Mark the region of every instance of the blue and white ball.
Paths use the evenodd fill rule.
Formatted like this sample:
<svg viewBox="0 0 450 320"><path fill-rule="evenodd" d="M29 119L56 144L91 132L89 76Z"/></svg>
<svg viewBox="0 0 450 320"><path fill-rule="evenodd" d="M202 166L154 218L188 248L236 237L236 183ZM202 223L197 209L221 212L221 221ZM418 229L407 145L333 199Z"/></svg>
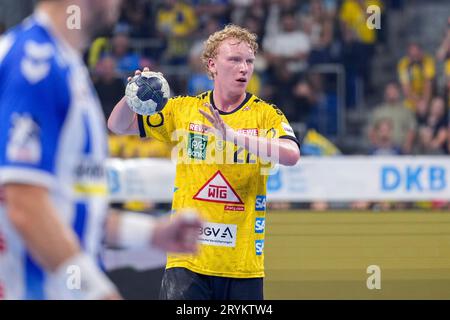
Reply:
<svg viewBox="0 0 450 320"><path fill-rule="evenodd" d="M140 115L152 115L162 110L168 101L170 94L170 88L168 83L161 73L157 72L145 71L140 74L135 76L127 85L125 93L127 103L131 110Z"/></svg>

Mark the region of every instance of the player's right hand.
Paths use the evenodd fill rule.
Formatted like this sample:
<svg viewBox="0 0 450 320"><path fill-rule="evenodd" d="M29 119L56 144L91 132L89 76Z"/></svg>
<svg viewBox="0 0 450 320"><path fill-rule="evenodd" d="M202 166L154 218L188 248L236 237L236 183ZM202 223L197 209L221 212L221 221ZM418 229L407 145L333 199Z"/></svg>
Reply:
<svg viewBox="0 0 450 320"><path fill-rule="evenodd" d="M147 67L144 67L144 69L142 71L138 69L137 71L136 69L134 76L138 76L139 75L143 72L148 72L151 70ZM129 82L134 78L132 77L128 77L127 80L127 82Z"/></svg>

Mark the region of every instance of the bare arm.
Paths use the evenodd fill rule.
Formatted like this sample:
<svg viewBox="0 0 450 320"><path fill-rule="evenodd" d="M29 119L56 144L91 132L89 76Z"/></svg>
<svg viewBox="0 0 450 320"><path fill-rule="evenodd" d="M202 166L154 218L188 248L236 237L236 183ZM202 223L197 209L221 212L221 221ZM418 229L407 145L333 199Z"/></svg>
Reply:
<svg viewBox="0 0 450 320"><path fill-rule="evenodd" d="M72 230L63 224L58 215L57 210L52 203L48 191L45 187L21 184L11 183L4 186L7 215L11 222L23 240L27 248L37 263L50 272L48 277L59 283L67 283L67 270L69 266L75 265L82 269L83 285L81 289L82 295L74 295L74 298L91 299L119 299L120 297L110 280L102 273L91 258L82 253L77 239Z"/></svg>
<svg viewBox="0 0 450 320"><path fill-rule="evenodd" d="M123 97L116 105L113 110L109 118L107 123L108 127L113 133L121 135L138 135L139 133L138 125L137 120L137 116L127 105L125 97Z"/></svg>
<svg viewBox="0 0 450 320"><path fill-rule="evenodd" d="M49 194L47 188L21 184L7 184L5 187L5 193L6 205L8 216L16 229L21 236L36 261L46 269L54 272L62 263L81 251L77 240L71 229L67 228L59 219L56 209L50 200Z"/></svg>
<svg viewBox="0 0 450 320"><path fill-rule="evenodd" d="M445 128L441 128L435 138L433 138L430 144L432 149L438 149L442 147L440 146L443 146L447 139L447 129Z"/></svg>
<svg viewBox="0 0 450 320"><path fill-rule="evenodd" d="M264 160L277 163L288 166L292 166L296 164L300 158L299 148L295 142L287 139L270 139L263 137L251 136L240 133L237 132L225 124L217 110L208 104L211 115L200 109L200 113L210 121L214 128L209 128L208 131L213 133L244 148Z"/></svg>
<svg viewBox="0 0 450 320"><path fill-rule="evenodd" d="M446 34L437 51L436 54L437 59L441 61L445 60L445 59L450 48L450 29L449 29Z"/></svg>
<svg viewBox="0 0 450 320"><path fill-rule="evenodd" d="M152 250L156 249L173 252L182 253L195 253L197 250L197 243L198 231L203 223L195 212L186 210L181 212L170 219L167 217L154 218L145 214L130 212L119 212L115 209L108 217L106 226L107 230L106 235L106 240L108 244L125 248L144 248Z"/></svg>
<svg viewBox="0 0 450 320"><path fill-rule="evenodd" d="M415 137L415 130L411 130L413 129L409 130L406 136L405 142L403 146L403 152L406 154L411 154Z"/></svg>
<svg viewBox="0 0 450 320"><path fill-rule="evenodd" d="M137 119L137 115L129 108L126 102L126 98L124 96L115 106L113 110L108 119L107 126L113 133L121 135L139 135L139 131ZM136 70L134 75L138 75L142 72L140 70ZM143 69L144 72L151 71L147 67ZM131 77L128 77L128 83L131 79Z"/></svg>
<svg viewBox="0 0 450 320"><path fill-rule="evenodd" d="M431 99L432 95L432 87L433 81L431 79L427 79L425 82L424 89L424 93L423 98L427 104L428 103L429 103Z"/></svg>

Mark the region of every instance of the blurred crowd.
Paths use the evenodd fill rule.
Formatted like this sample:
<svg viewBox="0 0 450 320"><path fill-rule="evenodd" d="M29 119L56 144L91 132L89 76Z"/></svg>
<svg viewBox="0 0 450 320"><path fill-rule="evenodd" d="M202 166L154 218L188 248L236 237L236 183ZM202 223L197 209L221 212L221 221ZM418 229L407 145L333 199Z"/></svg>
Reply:
<svg viewBox="0 0 450 320"><path fill-rule="evenodd" d="M368 5L377 5L383 12L387 5L379 0L191 0L182 1L168 0L161 1L131 0L124 1L120 20L111 36L96 39L86 56L107 117L124 91L125 79L137 69L147 65L153 70L163 72L170 82L173 95L184 94L195 95L212 88L212 82L202 68L200 57L204 40L212 33L230 23L242 25L258 35L259 45L254 74L249 84L248 91L280 107L297 129L308 128L302 136L311 140L324 143L325 153L330 153L328 137L336 137L338 128L338 95L336 83L338 75L335 69L317 68L336 63L345 71L346 86L344 107L352 108L356 102L356 84L363 84L364 91L371 92L371 59L374 53L374 46L380 39L379 30L366 28L367 15L366 10ZM123 155L134 155L139 148L126 146L128 141L113 141L113 150L124 150ZM322 154L323 147L315 146L309 149ZM167 154L166 150L161 150L161 154ZM149 156L146 150L142 156ZM332 145L331 150L339 151ZM400 1L388 1L395 4Z"/></svg>
<svg viewBox="0 0 450 320"><path fill-rule="evenodd" d="M449 17L446 31L439 47L435 53L424 49L419 42L413 41L409 43L406 54L398 63L397 70L398 82L389 83L385 88L383 104L375 107L369 119L370 123L368 133L372 148L370 153L376 155L420 154L425 155L442 155L450 153L449 109L450 105L450 17ZM444 66L441 71L436 68L437 63ZM438 79L443 79L441 84Z"/></svg>
<svg viewBox="0 0 450 320"><path fill-rule="evenodd" d="M86 53L86 58L107 119L115 104L123 95L127 77L133 74L134 70L149 66L151 70L162 71L171 84L172 95L195 95L212 88L212 83L202 66L200 57L204 39L230 22L242 25L258 35L259 49L255 63L255 71L247 90L281 108L302 138L303 155L329 155L340 154L339 149L331 142L337 136L339 124L338 108L353 109L358 102L358 94L383 97L383 92L374 92L372 70L377 67L372 62L377 46L385 44L390 25L384 22L391 12L402 10L406 4L403 0L158 0L124 0L121 16L111 35L97 38ZM448 154L450 150L450 134L448 116L450 101L450 17L447 30L436 30L444 37L435 53L420 44L420 39L410 42L397 66L397 73L392 68L391 81L384 89L384 102L370 106L366 129L367 153L374 155L421 154ZM132 138L111 137L111 149L114 156L129 157L166 157L170 155L170 147L149 140L144 147ZM367 8L375 4L381 11L381 30L367 27L367 20L373 11L367 12ZM345 74L345 92L338 91L339 72ZM0 35L6 29L0 21Z"/></svg>
<svg viewBox="0 0 450 320"><path fill-rule="evenodd" d="M113 107L123 97L127 77L147 65L152 70L163 72L171 85L172 95L195 95L210 89L214 86L202 66L200 58L204 39L230 22L242 25L258 35L259 49L255 63L255 71L247 90L278 106L287 116L302 141L302 155L334 156L342 153L332 141L337 136L339 124L338 108L353 109L358 106L358 95L379 97L366 114L366 134L359 138L367 142L366 153L372 155L442 155L450 153L449 109L450 105L450 16L445 30L435 30L442 37L437 50L422 45L420 39L411 40L397 63L397 69L392 68L389 75L391 81L385 85L383 92L374 85L372 60L375 55L385 54L376 47L386 48L390 26L385 23L391 12L401 12L407 4L404 0L152 0L124 0L121 16L111 35L95 39L85 56L101 101L105 118L109 117ZM150 139L142 140L137 137L110 135L110 150L113 157L131 158L142 157L170 157L172 146ZM381 10L381 29L368 28L366 21L371 14L366 9L374 4ZM363 202L350 204L356 209L401 207L409 204L401 203L376 203ZM324 202L306 204L309 208L321 210L334 205ZM127 203L130 209L143 210L150 204ZM344 93L338 86L340 72L345 74ZM425 206L446 206L445 201ZM0 22L0 36L6 27ZM287 203L279 204L274 205L292 206Z"/></svg>

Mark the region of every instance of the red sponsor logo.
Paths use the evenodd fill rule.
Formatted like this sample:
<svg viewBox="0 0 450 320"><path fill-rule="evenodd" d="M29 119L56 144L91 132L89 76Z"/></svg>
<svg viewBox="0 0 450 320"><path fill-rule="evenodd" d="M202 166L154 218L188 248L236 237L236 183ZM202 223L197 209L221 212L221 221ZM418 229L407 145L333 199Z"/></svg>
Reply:
<svg viewBox="0 0 450 320"><path fill-rule="evenodd" d="M223 203L228 203L243 204L242 200L219 170L200 188L200 189L193 197L193 199L203 201Z"/></svg>
<svg viewBox="0 0 450 320"><path fill-rule="evenodd" d="M192 131L201 133L205 133L207 129L204 125L200 124L190 123L189 126L189 130Z"/></svg>
<svg viewBox="0 0 450 320"><path fill-rule="evenodd" d="M218 199L227 199L227 186L211 185L211 183L208 187L208 197L212 197Z"/></svg>
<svg viewBox="0 0 450 320"><path fill-rule="evenodd" d="M243 129L238 129L237 132L243 134L253 136L258 136L258 128L245 128Z"/></svg>
<svg viewBox="0 0 450 320"><path fill-rule="evenodd" d="M5 297L4 288L2 282L0 282L0 300L3 300Z"/></svg>
<svg viewBox="0 0 450 320"><path fill-rule="evenodd" d="M225 205L224 208L224 210L229 211L245 211L245 207L243 206L227 205Z"/></svg>

